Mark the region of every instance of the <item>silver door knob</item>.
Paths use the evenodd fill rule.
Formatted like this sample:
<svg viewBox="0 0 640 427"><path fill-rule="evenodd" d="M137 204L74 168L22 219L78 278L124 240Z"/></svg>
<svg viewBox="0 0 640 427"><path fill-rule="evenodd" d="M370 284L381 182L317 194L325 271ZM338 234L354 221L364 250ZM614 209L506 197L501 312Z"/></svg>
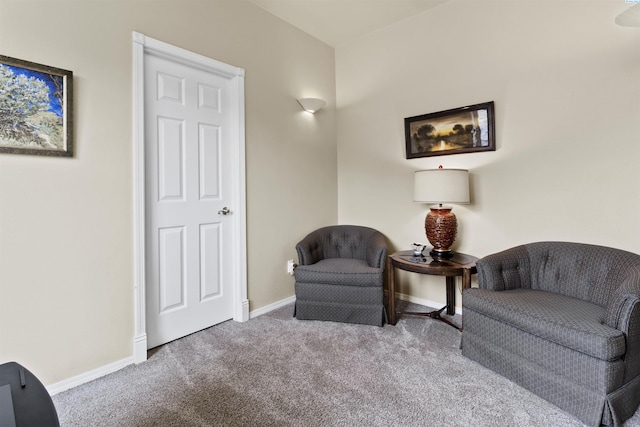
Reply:
<svg viewBox="0 0 640 427"><path fill-rule="evenodd" d="M231 212L228 207L224 206L222 210L218 211L218 214L221 215L227 215L231 213Z"/></svg>

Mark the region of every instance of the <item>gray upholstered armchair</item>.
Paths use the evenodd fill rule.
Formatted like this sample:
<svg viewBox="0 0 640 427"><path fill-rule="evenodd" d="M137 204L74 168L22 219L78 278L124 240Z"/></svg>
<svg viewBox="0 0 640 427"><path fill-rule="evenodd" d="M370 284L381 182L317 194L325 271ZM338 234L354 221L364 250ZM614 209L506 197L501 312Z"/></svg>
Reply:
<svg viewBox="0 0 640 427"><path fill-rule="evenodd" d="M294 269L296 299L294 315L297 319L334 321L382 326L386 317L384 306L383 274L385 265L387 250L385 239L381 233L372 228L350 225L340 225L321 228L307 235L296 247L300 264Z"/></svg>
<svg viewBox="0 0 640 427"><path fill-rule="evenodd" d="M618 426L634 414L640 402L640 255L612 248L577 243L555 242L540 242L520 246L483 258L477 264L479 287L463 291L463 317L462 354L510 379L592 426L607 425Z"/></svg>

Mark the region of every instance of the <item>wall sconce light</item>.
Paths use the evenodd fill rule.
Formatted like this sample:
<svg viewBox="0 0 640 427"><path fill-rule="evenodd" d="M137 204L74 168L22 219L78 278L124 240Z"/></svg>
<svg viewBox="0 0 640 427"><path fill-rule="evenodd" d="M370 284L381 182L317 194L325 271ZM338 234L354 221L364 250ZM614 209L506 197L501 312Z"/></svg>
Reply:
<svg viewBox="0 0 640 427"><path fill-rule="evenodd" d="M298 102L304 110L311 113L315 113L321 109L326 105L326 101L318 98L302 98L297 100Z"/></svg>

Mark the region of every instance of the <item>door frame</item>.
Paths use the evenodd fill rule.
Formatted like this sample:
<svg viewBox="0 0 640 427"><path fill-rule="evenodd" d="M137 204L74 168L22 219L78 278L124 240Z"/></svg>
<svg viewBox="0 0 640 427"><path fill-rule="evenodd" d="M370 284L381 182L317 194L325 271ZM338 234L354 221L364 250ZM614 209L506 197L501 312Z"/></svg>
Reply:
<svg viewBox="0 0 640 427"><path fill-rule="evenodd" d="M146 260L145 237L146 224L145 199L145 174L144 93L144 57L148 54L157 55L176 62L223 76L231 80L233 89L236 94L234 103L231 107L236 111L233 128L234 134L234 160L231 165L232 173L237 180L233 190L231 206L234 214L232 267L233 320L243 322L249 320L249 302L247 296L246 216L245 142L244 70L154 39L137 32L132 32L133 63L133 163L134 245L134 305L135 331L133 341L134 363L141 363L147 359L146 313Z"/></svg>

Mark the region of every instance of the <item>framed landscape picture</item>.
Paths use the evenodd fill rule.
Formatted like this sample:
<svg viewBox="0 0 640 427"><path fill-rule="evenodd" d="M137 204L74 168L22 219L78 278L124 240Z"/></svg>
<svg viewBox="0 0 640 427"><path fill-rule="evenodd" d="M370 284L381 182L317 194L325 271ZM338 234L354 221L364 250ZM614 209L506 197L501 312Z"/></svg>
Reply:
<svg viewBox="0 0 640 427"><path fill-rule="evenodd" d="M73 73L69 71L0 55L0 153L24 154L69 157L73 156L72 100L73 96Z"/></svg>
<svg viewBox="0 0 640 427"><path fill-rule="evenodd" d="M406 159L414 158L495 150L494 121L494 101L479 104L407 118L404 119L405 127L406 153Z"/></svg>

